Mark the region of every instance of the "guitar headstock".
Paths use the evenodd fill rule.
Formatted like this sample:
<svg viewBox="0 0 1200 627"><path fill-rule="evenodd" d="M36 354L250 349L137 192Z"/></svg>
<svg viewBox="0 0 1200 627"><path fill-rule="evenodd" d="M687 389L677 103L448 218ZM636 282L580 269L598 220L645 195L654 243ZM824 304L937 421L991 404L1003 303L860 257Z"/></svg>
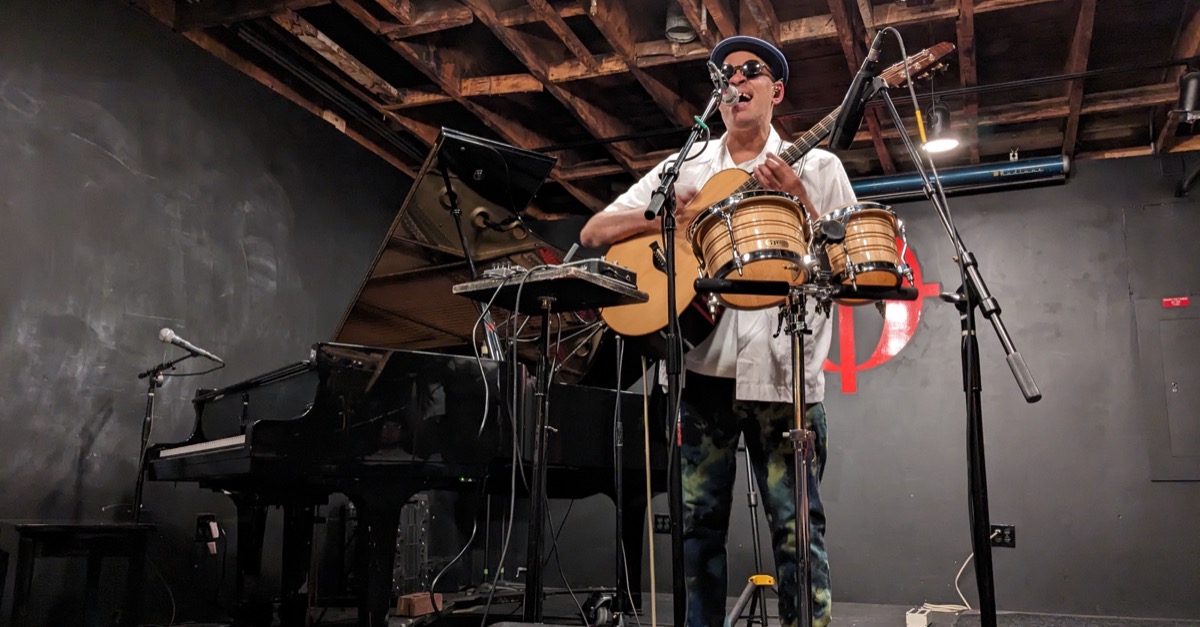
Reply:
<svg viewBox="0 0 1200 627"><path fill-rule="evenodd" d="M913 80L919 80L935 72L944 71L948 65L940 60L955 50L955 45L948 42L941 42L931 47L909 56L907 62ZM881 79L890 87L897 87L903 85L906 81L905 61L901 61L889 67L881 73Z"/></svg>

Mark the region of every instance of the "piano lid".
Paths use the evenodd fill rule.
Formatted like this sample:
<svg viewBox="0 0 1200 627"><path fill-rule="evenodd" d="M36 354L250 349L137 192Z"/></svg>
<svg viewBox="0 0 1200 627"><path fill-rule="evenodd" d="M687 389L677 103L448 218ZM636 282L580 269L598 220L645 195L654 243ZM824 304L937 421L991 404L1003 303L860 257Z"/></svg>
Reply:
<svg viewBox="0 0 1200 627"><path fill-rule="evenodd" d="M468 346L478 312L471 300L452 294L452 285L471 280L450 206L446 175L462 212L462 227L473 258L480 272L500 260L527 267L561 259L565 251L537 237L520 217L554 166L556 158L443 128L390 228L368 272L331 339L340 343L420 350Z"/></svg>

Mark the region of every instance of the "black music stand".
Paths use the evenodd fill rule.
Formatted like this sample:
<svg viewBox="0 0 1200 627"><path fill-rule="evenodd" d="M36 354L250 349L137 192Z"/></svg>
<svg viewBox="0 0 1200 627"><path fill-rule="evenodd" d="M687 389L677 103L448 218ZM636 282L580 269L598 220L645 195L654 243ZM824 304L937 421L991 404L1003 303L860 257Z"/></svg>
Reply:
<svg viewBox="0 0 1200 627"><path fill-rule="evenodd" d="M546 515L546 455L548 431L553 428L548 425L550 394L550 314L646 302L650 296L637 290L636 284L593 273L576 266L541 266L509 276L478 280L453 286L453 292L482 303L492 302L512 311L529 315L539 314L541 322L540 352L536 373L536 405L534 421L534 448L531 473L529 526L527 550L526 579L523 607L523 621L531 623L541 622L543 614L543 577L542 572L543 526Z"/></svg>
<svg viewBox="0 0 1200 627"><path fill-rule="evenodd" d="M477 262L535 248L537 243L518 214L529 204L556 164L556 158L443 127L414 184L414 188L400 216L420 245L453 256L465 256ZM468 227L460 238L458 220L452 212L455 205L461 205Z"/></svg>

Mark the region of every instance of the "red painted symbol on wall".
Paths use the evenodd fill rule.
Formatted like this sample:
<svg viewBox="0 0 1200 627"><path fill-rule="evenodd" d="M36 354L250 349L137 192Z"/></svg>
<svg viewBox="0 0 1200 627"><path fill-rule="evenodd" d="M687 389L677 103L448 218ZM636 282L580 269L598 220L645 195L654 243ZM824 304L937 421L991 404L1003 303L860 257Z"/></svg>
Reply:
<svg viewBox="0 0 1200 627"><path fill-rule="evenodd" d="M841 373L842 393L855 393L857 389L857 373L882 365L900 352L911 340L919 324L924 298L937 296L941 289L939 283L923 283L921 269L911 245L906 251L904 261L912 268L914 285L918 290L918 297L912 301L885 301L884 323L880 339L870 357L863 364L858 364L855 351L854 310L865 308L838 305L836 309L838 317L838 342L841 364L837 364L827 359L824 365L824 371ZM874 307L864 307L870 311Z"/></svg>

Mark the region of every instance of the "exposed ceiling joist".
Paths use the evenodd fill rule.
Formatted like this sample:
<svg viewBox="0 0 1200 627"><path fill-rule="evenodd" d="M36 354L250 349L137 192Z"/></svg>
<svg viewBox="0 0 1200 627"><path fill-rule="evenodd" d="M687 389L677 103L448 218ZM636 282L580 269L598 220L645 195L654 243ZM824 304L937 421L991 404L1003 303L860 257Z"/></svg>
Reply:
<svg viewBox="0 0 1200 627"><path fill-rule="evenodd" d="M1086 95L1080 109L1081 114L1112 113L1159 106L1175 100L1176 88L1171 84L1160 84L1143 88L1123 89ZM979 108L978 126L987 127L1064 119L1069 116L1070 110L1067 96ZM882 135L887 139L898 139L900 134L895 128L887 128ZM870 138L868 132L859 132L854 141L866 141ZM959 116L959 121L955 123L955 128L964 128L967 123L964 116Z"/></svg>
<svg viewBox="0 0 1200 627"><path fill-rule="evenodd" d="M974 0L957 0L958 18L956 26L957 48L959 65L960 85L965 88L977 86L977 75L975 53ZM971 163L977 165L980 161L978 142L978 95L972 92L965 95L963 113L967 123L964 140L969 147Z"/></svg>
<svg viewBox="0 0 1200 627"><path fill-rule="evenodd" d="M779 46L781 40L780 23L773 6L769 0L742 0L743 16L741 22L744 30L752 30L745 28L750 22L755 26L754 31L759 37ZM748 16L749 20L744 19Z"/></svg>
<svg viewBox="0 0 1200 627"><path fill-rule="evenodd" d="M537 55L530 45L523 39L521 34L501 24L489 0L463 0L475 15L545 86L547 91L552 95L595 137L613 137L631 135L636 131L626 123L607 111L549 81L545 60ZM638 148L630 142L617 142L604 145L613 157L633 174L630 156L638 152Z"/></svg>
<svg viewBox="0 0 1200 627"><path fill-rule="evenodd" d="M411 0L376 0L377 4L394 17L395 17L400 24L408 25L414 21L414 14Z"/></svg>
<svg viewBox="0 0 1200 627"><path fill-rule="evenodd" d="M1097 0L1078 0L1079 7L1065 74L1081 73L1087 70L1094 24ZM1063 154L1073 155L1079 132L1080 110L1082 104L1085 79L1076 79L1068 82L1069 113L1064 131Z"/></svg>
<svg viewBox="0 0 1200 627"><path fill-rule="evenodd" d="M836 28L844 56L851 75L857 73L866 55L866 44L855 36L856 28L844 0L828 0L832 21ZM885 141L883 140L877 111L873 109L866 112L864 116L867 122L868 132L880 163L885 173L891 174L896 172L896 167ZM874 37L873 29L868 28L865 33L865 39L869 41Z"/></svg>
<svg viewBox="0 0 1200 627"><path fill-rule="evenodd" d="M273 21L336 67L369 92L384 104L393 105L403 102L400 91L347 52L332 40L293 11L288 10L271 17Z"/></svg>
<svg viewBox="0 0 1200 627"><path fill-rule="evenodd" d="M735 35L739 33L737 15L730 3L730 0L703 0L703 5L707 10L718 30L722 38L727 38Z"/></svg>
<svg viewBox="0 0 1200 627"><path fill-rule="evenodd" d="M195 30L247 20L270 16L284 11L301 9L328 4L331 0L210 0L198 3L185 0L175 0L175 17L173 25L176 30L183 31Z"/></svg>
<svg viewBox="0 0 1200 627"><path fill-rule="evenodd" d="M498 12L499 22L505 26L511 27L538 22L542 20L542 16L529 5ZM578 17L587 14L587 10L579 2L565 5L555 6L554 9L560 18Z"/></svg>
<svg viewBox="0 0 1200 627"><path fill-rule="evenodd" d="M942 20L957 19L960 10L955 1L950 3L937 3L922 7L909 7L893 3L876 5L873 10L874 17L873 24L878 30L889 26L896 27ZM1064 2L1066 0L976 0L972 9L976 14L1007 10L1043 4Z"/></svg>
<svg viewBox="0 0 1200 627"><path fill-rule="evenodd" d="M397 41L390 45L412 65L420 71L495 132L506 142L515 146L527 149L551 144L551 140L532 129L497 114L467 99L462 93L461 88L462 82L455 77L447 76L434 60L437 52L421 48L409 42ZM592 211L597 211L605 205L599 200L575 186L567 183L556 168L551 174L551 178L557 182L585 207Z"/></svg>
<svg viewBox="0 0 1200 627"><path fill-rule="evenodd" d="M416 171L389 151L383 148L373 139L347 125L337 116L327 109L316 104L286 84L276 79L269 73L206 33L197 31L183 33L186 37L198 46L273 91L288 99L317 116L329 122L348 137L410 177L416 177Z"/></svg>
<svg viewBox="0 0 1200 627"><path fill-rule="evenodd" d="M550 29L576 58L583 62L585 66L594 71L599 70L599 64L585 45L550 4L545 0L527 0L529 5L539 17ZM501 28L506 28L501 24Z"/></svg>
<svg viewBox="0 0 1200 627"><path fill-rule="evenodd" d="M672 89L657 78L636 65L636 43L628 27L633 18L626 0L611 0L598 6L591 18L593 23L614 49L634 78L646 91L663 112L676 124L690 124L693 117L699 113L695 105L682 98L676 89Z"/></svg>

